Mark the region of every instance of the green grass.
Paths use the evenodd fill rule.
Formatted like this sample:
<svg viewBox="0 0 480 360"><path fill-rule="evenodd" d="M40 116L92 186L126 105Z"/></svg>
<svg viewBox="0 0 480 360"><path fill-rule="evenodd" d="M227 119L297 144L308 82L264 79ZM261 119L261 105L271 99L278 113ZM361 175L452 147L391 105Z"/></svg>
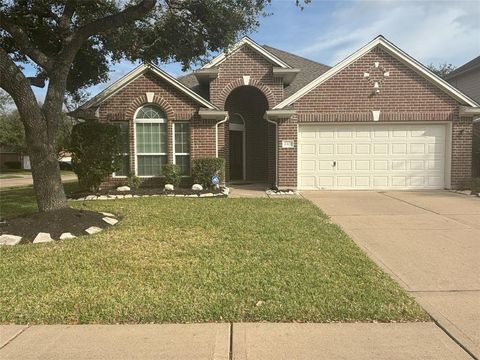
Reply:
<svg viewBox="0 0 480 360"><path fill-rule="evenodd" d="M34 213L38 211L34 195L32 186L28 186L26 187L17 187L2 189L0 189L0 218L9 218L21 215ZM72 182L66 181L68 182L64 182L64 188L67 193L77 190L78 186L77 182L72 181Z"/></svg>
<svg viewBox="0 0 480 360"><path fill-rule="evenodd" d="M319 210L307 201L294 199L188 199L156 198L87 202L88 209L112 212L124 217L119 224L99 234L51 244L28 245L0 248L0 323L137 323L233 321L291 321L314 322L348 321L424 321L429 316L388 276L369 260L350 239ZM34 211L30 190L24 189L1 194L2 210L5 198L10 203L7 207L7 215ZM16 209L12 202L16 196L21 209Z"/></svg>

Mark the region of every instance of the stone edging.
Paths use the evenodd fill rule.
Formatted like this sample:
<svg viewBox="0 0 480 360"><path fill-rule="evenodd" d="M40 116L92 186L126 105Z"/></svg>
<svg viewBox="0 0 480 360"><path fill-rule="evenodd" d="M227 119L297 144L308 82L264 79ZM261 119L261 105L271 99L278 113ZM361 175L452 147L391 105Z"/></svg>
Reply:
<svg viewBox="0 0 480 360"><path fill-rule="evenodd" d="M473 193L469 190L450 190L451 192L467 196L476 197L480 197L480 193Z"/></svg>
<svg viewBox="0 0 480 360"><path fill-rule="evenodd" d="M266 194L270 196L281 195L298 195L298 192L291 190L266 190Z"/></svg>
<svg viewBox="0 0 480 360"><path fill-rule="evenodd" d="M88 195L88 196L76 199L68 199L74 201L82 201L105 200L121 199L134 198L157 197L175 197L186 198L184 197L193 198L201 198L224 197L228 197L230 190L229 188L223 188L222 193L209 193L187 194L169 194L137 195L128 194L124 195L119 194L117 195L99 195L101 196L93 195Z"/></svg>
<svg viewBox="0 0 480 360"><path fill-rule="evenodd" d="M23 237L19 236L8 234L0 235L0 245L9 245L11 246L19 244L22 238ZM46 243L56 241L51 237L50 233L39 232L33 241L33 244ZM105 216L101 219L108 224L113 225L117 224L119 220L115 218L114 214L103 212L100 213ZM84 230L86 233L90 235L98 233L104 229L96 226L92 226ZM58 240L64 240L76 238L77 237L69 232L66 232L61 234Z"/></svg>

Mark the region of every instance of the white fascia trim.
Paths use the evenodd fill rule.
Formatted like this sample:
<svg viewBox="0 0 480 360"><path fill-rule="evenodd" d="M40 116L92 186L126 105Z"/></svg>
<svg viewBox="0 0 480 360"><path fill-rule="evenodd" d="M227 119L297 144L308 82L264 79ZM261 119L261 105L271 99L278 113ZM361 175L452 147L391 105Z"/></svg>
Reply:
<svg viewBox="0 0 480 360"><path fill-rule="evenodd" d="M390 42L383 37L379 36L342 61L320 76L274 107L272 109L280 109L291 104L308 93L315 88L373 49L376 45L380 45L392 55L411 67L418 73L431 81L440 88L465 104L474 107L479 107L480 105L444 80L434 74L423 65Z"/></svg>
<svg viewBox="0 0 480 360"><path fill-rule="evenodd" d="M227 111L215 110L204 109L200 108L198 112L199 116L203 119L207 119L220 120L224 119L228 114L228 112Z"/></svg>
<svg viewBox="0 0 480 360"><path fill-rule="evenodd" d="M480 116L480 108L476 107L474 107L460 106L460 110L459 112L460 116L464 116L468 117L471 116L473 117Z"/></svg>
<svg viewBox="0 0 480 360"><path fill-rule="evenodd" d="M149 70L169 83L202 105L210 109L218 109L217 107L197 94L181 83L176 79L164 71L152 64L142 64L131 71L123 77L115 82L93 98L81 106L80 108L86 108L97 105L106 100L112 96L131 82Z"/></svg>
<svg viewBox="0 0 480 360"><path fill-rule="evenodd" d="M227 55L230 55L240 49L244 45L248 45L267 59L282 68L290 69L292 67L284 62L276 56L271 53L265 49L260 45L251 39L247 36L245 36L230 48L216 56L213 60L201 67L201 69L207 69L216 66L225 60Z"/></svg>

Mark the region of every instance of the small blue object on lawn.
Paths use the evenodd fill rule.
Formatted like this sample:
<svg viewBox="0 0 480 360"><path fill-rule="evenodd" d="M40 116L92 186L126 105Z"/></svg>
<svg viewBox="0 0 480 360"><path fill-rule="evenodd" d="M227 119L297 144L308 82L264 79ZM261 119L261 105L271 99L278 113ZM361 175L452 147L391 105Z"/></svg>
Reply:
<svg viewBox="0 0 480 360"><path fill-rule="evenodd" d="M215 186L218 185L220 181L218 175L213 175L211 179L212 186L213 185Z"/></svg>

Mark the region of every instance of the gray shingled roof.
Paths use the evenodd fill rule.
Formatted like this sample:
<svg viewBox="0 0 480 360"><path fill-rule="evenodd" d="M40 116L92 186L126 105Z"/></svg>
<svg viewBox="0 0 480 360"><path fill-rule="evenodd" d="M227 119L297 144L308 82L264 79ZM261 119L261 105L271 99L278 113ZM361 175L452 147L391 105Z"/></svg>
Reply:
<svg viewBox="0 0 480 360"><path fill-rule="evenodd" d="M480 56L478 56L450 73L446 76L447 79L451 79L462 73L466 72L480 66Z"/></svg>
<svg viewBox="0 0 480 360"><path fill-rule="evenodd" d="M285 98L290 96L312 81L316 78L330 69L330 67L326 65L310 60L288 52L265 45L262 45L265 49L282 60L293 68L298 68L300 71L290 85L285 88ZM201 96L208 100L208 88L199 84L194 74L189 74L178 77L177 80Z"/></svg>

